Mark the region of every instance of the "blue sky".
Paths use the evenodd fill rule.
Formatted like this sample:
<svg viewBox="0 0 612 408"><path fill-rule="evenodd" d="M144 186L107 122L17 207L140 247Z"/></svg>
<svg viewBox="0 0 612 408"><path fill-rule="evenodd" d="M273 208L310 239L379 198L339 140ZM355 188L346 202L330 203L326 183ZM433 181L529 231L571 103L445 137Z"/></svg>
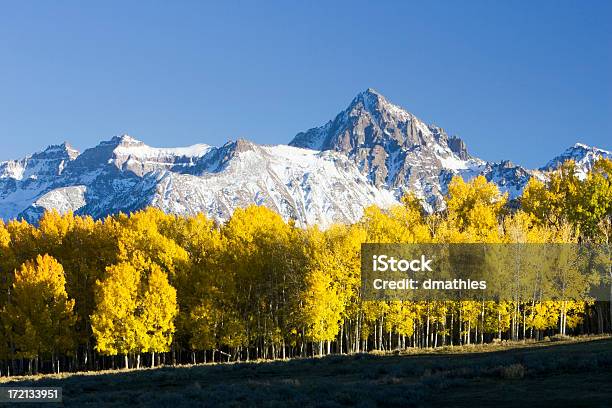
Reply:
<svg viewBox="0 0 612 408"><path fill-rule="evenodd" d="M487 160L509 159L526 166L539 166L577 141L612 150L612 1L406 2L316 1L218 2L56 2L3 2L0 14L0 160L16 158L67 139L79 150L126 132L154 146L173 146L203 143L218 145L240 136L261 143L287 143L297 132L322 124L346 107L357 92L372 87L418 116L464 138L471 152Z"/></svg>

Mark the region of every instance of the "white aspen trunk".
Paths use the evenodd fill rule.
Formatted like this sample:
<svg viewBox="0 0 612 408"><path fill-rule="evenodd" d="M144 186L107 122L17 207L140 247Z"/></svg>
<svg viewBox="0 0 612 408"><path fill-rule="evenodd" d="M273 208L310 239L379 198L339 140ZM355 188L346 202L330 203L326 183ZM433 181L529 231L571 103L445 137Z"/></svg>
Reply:
<svg viewBox="0 0 612 408"><path fill-rule="evenodd" d="M526 337L526 308L524 304L523 306L523 325L522 329L523 341L525 341Z"/></svg>
<svg viewBox="0 0 612 408"><path fill-rule="evenodd" d="M373 344L375 349L378 349L378 325L376 320L374 324L373 337Z"/></svg>
<svg viewBox="0 0 612 408"><path fill-rule="evenodd" d="M471 344L471 320L468 320L468 326L466 334L466 344Z"/></svg>
<svg viewBox="0 0 612 408"><path fill-rule="evenodd" d="M342 322L340 330L340 334L338 344L338 349L339 354L343 354L343 346L344 328L344 322Z"/></svg>
<svg viewBox="0 0 612 408"><path fill-rule="evenodd" d="M451 348L454 344L454 312L451 307L451 317L449 331L449 337Z"/></svg>
<svg viewBox="0 0 612 408"><path fill-rule="evenodd" d="M480 333L481 333L480 343L483 344L484 344L484 338L485 318L485 303L483 299L482 304L481 324L481 329Z"/></svg>
<svg viewBox="0 0 612 408"><path fill-rule="evenodd" d="M438 339L438 323L437 321L435 326L434 333L434 342L433 347L435 348L437 347Z"/></svg>
<svg viewBox="0 0 612 408"><path fill-rule="evenodd" d="M381 323L379 326L379 331L378 338L379 342L378 349L381 350L383 349L382 339L383 337L383 321L381 317Z"/></svg>
<svg viewBox="0 0 612 408"><path fill-rule="evenodd" d="M459 308L458 315L459 341L460 345L463 345L463 336L462 329L463 323L461 317L462 317L461 308Z"/></svg>
<svg viewBox="0 0 612 408"><path fill-rule="evenodd" d="M428 304L426 320L425 337L425 347L428 348L430 343L429 342L430 322L430 317L429 304Z"/></svg>

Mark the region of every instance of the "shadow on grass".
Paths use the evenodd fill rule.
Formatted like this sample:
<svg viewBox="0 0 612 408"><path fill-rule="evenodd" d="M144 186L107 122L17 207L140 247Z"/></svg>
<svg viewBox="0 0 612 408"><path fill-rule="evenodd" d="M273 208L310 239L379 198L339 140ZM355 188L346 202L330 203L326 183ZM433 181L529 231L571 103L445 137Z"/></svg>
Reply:
<svg viewBox="0 0 612 408"><path fill-rule="evenodd" d="M564 402L568 405L578 406L585 401L578 389L612 378L612 338L584 342L536 344L515 348L495 350L495 347L469 347L432 353L387 355L364 354L278 361L171 367L133 371L120 371L66 375L62 378L44 377L23 379L19 377L1 385L63 387L64 406L164 406L177 408L185 406L226 406L230 407L261 406L339 407L343 406L384 407L428 406L436 403L461 406L462 397L466 406L486 406L494 401L498 406L538 397L540 404ZM601 394L586 402L596 406L606 406L612 399L609 385L599 388ZM558 383L562 377L568 384Z"/></svg>

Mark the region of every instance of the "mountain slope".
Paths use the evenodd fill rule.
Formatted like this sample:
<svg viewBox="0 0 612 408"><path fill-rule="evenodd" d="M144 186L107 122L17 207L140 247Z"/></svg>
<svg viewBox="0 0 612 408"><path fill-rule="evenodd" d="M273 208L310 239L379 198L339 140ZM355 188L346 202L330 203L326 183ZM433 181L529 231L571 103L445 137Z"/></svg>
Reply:
<svg viewBox="0 0 612 408"><path fill-rule="evenodd" d="M576 143L575 145L564 151L561 155L557 156L548 162L548 163L539 169L543 172L550 171L558 169L565 161L572 160L576 163L577 175L582 178L586 176L586 174L593 166L596 161L601 157L612 159L612 152L594 147L588 146L581 143Z"/></svg>
<svg viewBox="0 0 612 408"><path fill-rule="evenodd" d="M426 124L411 113L391 103L375 90L369 89L357 95L346 109L324 125L297 134L289 145L341 152L351 158L376 186L392 190L397 198L410 190L423 200L427 211L439 210L444 207L443 197L453 176L458 175L468 180L480 174L497 184L502 192L507 192L511 199L518 197L531 176L542 177L541 172L553 169L557 161L571 158L578 159L580 168L589 169L598 154L606 151L581 145L577 145L554 160L541 170L530 170L506 161L495 163L476 158L469 154L465 141L455 136L449 136L441 127Z"/></svg>
<svg viewBox="0 0 612 408"><path fill-rule="evenodd" d="M357 95L348 107L325 125L297 134L289 145L324 150L333 150L341 152L353 160L375 185L393 190L398 198L407 191L411 191L424 200L429 210L443 208L443 197L453 175L460 175L468 179L480 174L498 183L503 190L515 196L529 177L523 177L528 171L508 163L488 163L469 154L465 143L459 137L449 137L443 128L433 125L428 125L409 112L391 103L372 88Z"/></svg>
<svg viewBox="0 0 612 408"><path fill-rule="evenodd" d="M371 185L345 157L329 152L321 152L284 146L260 146L244 141L237 141L231 145L232 151L241 150L224 164L223 171L204 173L198 176L168 172L158 175L158 184L149 204L176 213L188 213L204 212L219 220L227 220L235 208L251 204L264 205L276 211L286 219L295 219L300 226L315 225L327 226L334 222L348 223L357 221L361 217L364 206L375 205L385 207L397 203L391 193Z"/></svg>
<svg viewBox="0 0 612 408"><path fill-rule="evenodd" d="M16 217L22 209L26 207L50 188L57 179L63 177L64 170L79 154L69 144L65 143L61 145L53 145L40 152L34 154L22 159L0 162L0 218L6 219Z"/></svg>
<svg viewBox="0 0 612 408"><path fill-rule="evenodd" d="M343 156L332 152L322 152L286 146L260 146L244 140L229 143L219 148L202 145L173 149L152 148L128 136L122 136L106 141L74 158L57 177L37 186L37 190L17 201L8 196L0 202L0 212L3 218L21 217L34 222L47 210L70 211L100 217L121 211L127 212L151 205L171 213L188 214L203 212L220 221L226 220L236 208L253 204L264 205L277 211L286 219L295 219L300 226L319 224L324 227L336 222L345 223L355 222L361 217L364 207L371 205L385 207L397 203L390 192L376 188L361 174L353 163Z"/></svg>
<svg viewBox="0 0 612 408"><path fill-rule="evenodd" d="M182 148L153 148L127 135L104 141L80 154L66 143L53 146L20 160L0 162L0 219L22 218L36 222L45 210L69 211L101 217L122 211L129 212L148 206L156 206L165 211L178 214L204 213L220 221L226 220L236 208L254 204L267 206L302 226L318 224L324 227L336 222L351 223L359 220L365 207L371 205L386 207L396 204L403 193L411 191L421 198L428 211L444 208L443 197L453 176L459 175L467 180L481 174L495 183L512 198L518 197L532 176L542 178L568 158L576 161L579 175L583 177L599 157L612 157L608 151L577 143L539 169L529 170L506 161L492 163L470 155L464 140L447 134L441 127L426 124L412 114L388 101L376 91L369 89L356 96L347 108L326 124L297 134L289 145L261 146L242 139L216 147L201 144Z"/></svg>

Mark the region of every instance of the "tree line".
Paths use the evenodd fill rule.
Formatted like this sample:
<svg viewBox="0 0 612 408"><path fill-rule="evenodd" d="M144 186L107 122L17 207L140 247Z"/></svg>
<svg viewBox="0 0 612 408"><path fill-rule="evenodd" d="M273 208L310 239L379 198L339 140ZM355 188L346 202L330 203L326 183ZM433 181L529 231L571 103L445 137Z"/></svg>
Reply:
<svg viewBox="0 0 612 408"><path fill-rule="evenodd" d="M367 242L422 243L593 243L609 247L612 228L612 161L600 158L586 176L580 178L571 160L544 180L531 179L516 205L482 176L467 182L457 176L450 182L444 211L426 215L418 199L408 193L400 205L387 209L367 207L360 222L352 225L334 225L324 231L317 227L301 229L265 207L255 206L236 210L230 219L220 225L201 214L187 217L166 214L154 208L96 219L47 211L36 226L23 220L0 221L0 374L5 375L210 362L267 359L490 342L505 339L540 338L547 335L611 331L612 304L590 300L583 287L568 288L568 299L557 301L543 299L520 282L508 288L517 296L505 301L365 301L360 294L360 245ZM612 283L612 272L608 254L606 279Z"/></svg>

